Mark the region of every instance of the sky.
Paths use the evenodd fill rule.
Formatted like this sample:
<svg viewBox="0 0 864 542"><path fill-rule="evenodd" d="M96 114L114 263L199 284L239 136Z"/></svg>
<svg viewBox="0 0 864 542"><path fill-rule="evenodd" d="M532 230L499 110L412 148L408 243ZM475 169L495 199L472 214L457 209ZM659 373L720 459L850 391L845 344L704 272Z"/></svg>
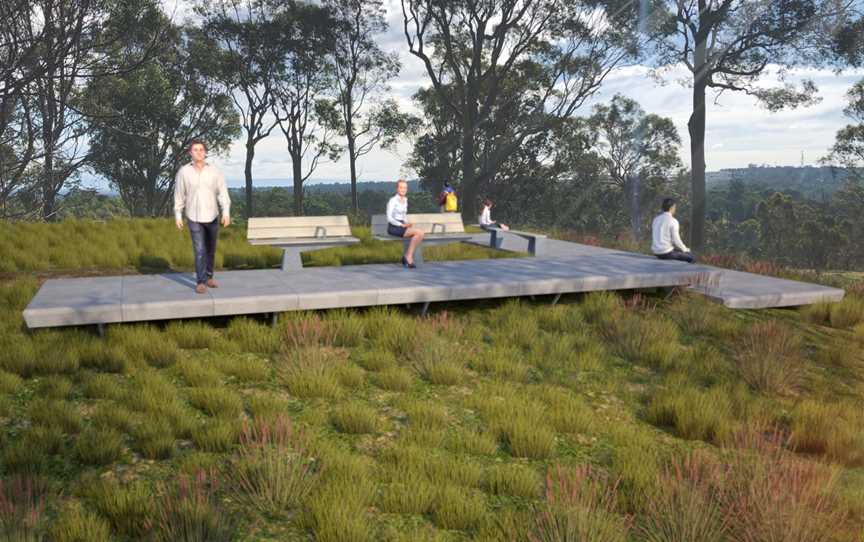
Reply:
<svg viewBox="0 0 864 542"><path fill-rule="evenodd" d="M864 77L864 70L851 71L838 75L829 70L799 70L790 72L790 81L812 78L820 90L821 102L810 107L776 113L769 112L744 93L725 93L716 99L709 94L706 141L707 169L713 171L728 168L746 167L750 164L797 165L803 164L814 165L828 152L838 130L849 123L842 113L846 103L845 94L853 84ZM687 125L692 99L690 90L676 81L686 78L688 72L682 67L673 68L664 78L665 83L659 83L649 76L650 69L645 66L631 65L617 69L609 74L598 91L581 110L579 114L588 115L593 104L608 102L617 92L638 101L645 111L670 118L674 121L682 140L681 157L683 164L689 165L689 141ZM391 82L389 95L397 100L403 110L420 113L410 98L418 89L430 85L424 65L409 53L402 26L402 15L399 0L384 0L388 13L389 30L378 39L385 50L398 52L402 65L401 74ZM268 179L287 179L291 177L291 163L279 128L258 144L252 170L257 185L273 184ZM402 176L412 177L414 173L404 167L411 149L411 142L403 142L394 151L374 150L358 161L359 181L394 180ZM224 156L210 156L211 161L223 170L230 186L242 186L245 155L244 143L238 139ZM321 163L310 180L347 181L349 174L348 160L344 157L338 161ZM164 0L168 11L175 11L175 19L182 20L191 16L184 0Z"/></svg>

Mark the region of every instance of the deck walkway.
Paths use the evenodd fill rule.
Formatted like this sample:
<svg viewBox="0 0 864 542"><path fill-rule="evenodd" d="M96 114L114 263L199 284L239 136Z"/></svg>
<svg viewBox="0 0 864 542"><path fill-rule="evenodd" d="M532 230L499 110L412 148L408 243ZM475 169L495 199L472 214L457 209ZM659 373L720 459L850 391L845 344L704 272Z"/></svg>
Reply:
<svg viewBox="0 0 864 542"><path fill-rule="evenodd" d="M725 269L709 266L704 266L722 273L720 281L709 284L693 285L692 289L730 308L743 309L753 309L809 305L822 301L837 302L842 300L845 292L841 289L814 284ZM544 248L550 256L558 258L619 254L628 254L650 260L657 260L652 256L557 240L548 239ZM527 241L515 236L506 236L501 249L519 252L527 251ZM477 234L471 239L473 244L488 246L489 234Z"/></svg>
<svg viewBox="0 0 864 542"><path fill-rule="evenodd" d="M549 239L544 257L434 262L409 271L396 264L384 264L313 268L285 272L273 269L223 272L216 276L221 286L202 295L194 293L194 275L187 273L60 279L47 280L23 313L27 326L33 328L232 315L272 313L297 310L434 302L688 285L731 308L759 308L798 305L843 299L843 290L700 265L658 260L646 255ZM516 251L527 250L527 240L505 235L502 249ZM476 234L470 242L488 245L488 234Z"/></svg>
<svg viewBox="0 0 864 542"><path fill-rule="evenodd" d="M279 312L297 310L431 302L659 287L716 282L721 277L718 270L703 266L661 261L623 252L550 258L523 258L435 262L410 270L395 264L383 264L312 268L286 272L275 270L228 271L217 274L220 287L201 295L195 293L193 274L184 273L47 280L23 313L29 328Z"/></svg>

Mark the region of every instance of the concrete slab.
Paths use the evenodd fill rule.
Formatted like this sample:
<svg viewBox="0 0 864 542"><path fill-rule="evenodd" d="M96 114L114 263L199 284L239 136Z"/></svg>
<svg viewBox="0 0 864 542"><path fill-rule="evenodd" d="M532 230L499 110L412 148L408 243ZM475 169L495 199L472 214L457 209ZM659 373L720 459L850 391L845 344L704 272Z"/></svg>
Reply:
<svg viewBox="0 0 864 542"><path fill-rule="evenodd" d="M828 302L840 302L845 294L845 290L808 283L725 269L719 284L715 286L697 286L692 289L703 294L713 300L721 303L727 307L738 309L753 309L809 305L823 301Z"/></svg>
<svg viewBox="0 0 864 542"><path fill-rule="evenodd" d="M132 275L123 277L123 290L122 309L124 322L203 317L214 316L214 299L209 289L205 294L196 294L195 289L195 279L193 274L170 273L155 275Z"/></svg>
<svg viewBox="0 0 864 542"><path fill-rule="evenodd" d="M286 279L286 272L274 270L251 270L249 271L220 273L216 278L219 284L219 288L209 290L214 305L213 312L214 316L245 314L257 314L269 312L279 312L297 310L298 306L298 294Z"/></svg>
<svg viewBox="0 0 864 542"><path fill-rule="evenodd" d="M32 301L22 313L28 328L64 326L122 322L122 276L115 277L105 277L58 279L47 280L41 287Z"/></svg>

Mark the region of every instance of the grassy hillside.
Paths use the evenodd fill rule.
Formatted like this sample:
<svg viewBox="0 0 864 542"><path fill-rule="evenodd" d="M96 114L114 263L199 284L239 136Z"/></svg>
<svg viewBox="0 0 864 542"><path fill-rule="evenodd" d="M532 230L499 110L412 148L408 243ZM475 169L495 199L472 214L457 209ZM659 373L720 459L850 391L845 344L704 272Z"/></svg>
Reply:
<svg viewBox="0 0 864 542"><path fill-rule="evenodd" d="M0 540L271 540L372 541L463 540L570 541L684 540L860 541L864 535L864 290L857 284L843 303L798 310L730 311L691 295L660 296L649 292L568 296L552 308L547 299L438 304L428 318L395 308L284 314L275 327L251 318L109 326L105 340L85 328L26 332L20 314L39 286L36 273L69 275L191 267L189 242L166 221L126 221L106 224L0 225L0 470ZM278 263L278 251L247 248L239 227L223 234L220 262L223 267L260 267ZM359 246L314 254L312 265L398 260L399 248L370 241ZM488 257L488 250L455 246L432 255L438 258Z"/></svg>

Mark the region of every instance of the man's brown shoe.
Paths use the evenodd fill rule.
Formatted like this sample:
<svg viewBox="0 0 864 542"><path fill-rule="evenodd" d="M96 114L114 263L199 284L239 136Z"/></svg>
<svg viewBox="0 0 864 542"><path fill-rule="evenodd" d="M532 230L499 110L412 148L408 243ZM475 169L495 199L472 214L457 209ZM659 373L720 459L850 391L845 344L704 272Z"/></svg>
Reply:
<svg viewBox="0 0 864 542"><path fill-rule="evenodd" d="M204 283L198 283L195 288L195 292L198 294L202 294L206 293L206 287Z"/></svg>
<svg viewBox="0 0 864 542"><path fill-rule="evenodd" d="M218 285L214 278L209 278L206 282L207 287L212 288L218 288Z"/></svg>

